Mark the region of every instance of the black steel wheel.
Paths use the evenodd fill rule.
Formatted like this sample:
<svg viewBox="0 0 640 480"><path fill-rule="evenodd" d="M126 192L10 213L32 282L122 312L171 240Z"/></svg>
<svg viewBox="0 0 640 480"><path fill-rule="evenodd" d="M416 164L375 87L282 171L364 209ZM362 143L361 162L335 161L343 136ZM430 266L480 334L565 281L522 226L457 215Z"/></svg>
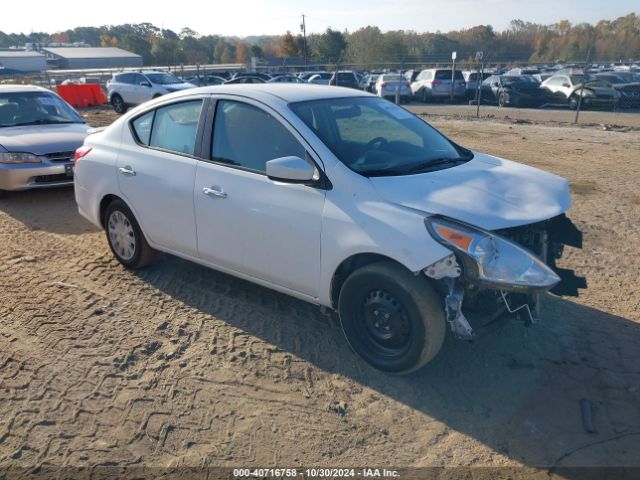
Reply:
<svg viewBox="0 0 640 480"><path fill-rule="evenodd" d="M362 267L351 274L342 287L339 298L339 311L342 328L351 346L363 359L376 368L390 373L405 374L422 367L437 354L443 343L445 332L445 323L442 303L424 276L416 276L400 265L390 261L381 261Z"/></svg>

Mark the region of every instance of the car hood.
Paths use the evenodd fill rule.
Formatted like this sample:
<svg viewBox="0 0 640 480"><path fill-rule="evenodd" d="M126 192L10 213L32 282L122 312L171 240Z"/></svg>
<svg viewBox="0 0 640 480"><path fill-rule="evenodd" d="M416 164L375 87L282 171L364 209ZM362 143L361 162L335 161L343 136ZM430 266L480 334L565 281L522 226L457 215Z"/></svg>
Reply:
<svg viewBox="0 0 640 480"><path fill-rule="evenodd" d="M438 214L489 230L508 228L533 223L559 215L570 208L571 202L568 181L561 177L521 164L474 152L474 159L464 164L443 170L413 175L369 178L375 189L386 201L430 214Z"/></svg>
<svg viewBox="0 0 640 480"><path fill-rule="evenodd" d="M86 124L62 124L58 125L33 125L17 127L4 127L0 128L0 148L4 148L7 151L32 153L36 155L42 155L50 153L72 151L81 146L90 127Z"/></svg>

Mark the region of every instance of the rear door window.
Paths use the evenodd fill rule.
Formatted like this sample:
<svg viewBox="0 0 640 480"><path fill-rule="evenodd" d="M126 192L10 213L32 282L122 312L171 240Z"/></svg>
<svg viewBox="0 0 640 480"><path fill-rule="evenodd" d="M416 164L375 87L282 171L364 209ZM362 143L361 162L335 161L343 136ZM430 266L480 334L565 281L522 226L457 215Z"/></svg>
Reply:
<svg viewBox="0 0 640 480"><path fill-rule="evenodd" d="M199 121L202 108L202 100L192 100L173 104L161 107L134 119L131 125L137 139L141 144L160 149L188 155L194 155Z"/></svg>
<svg viewBox="0 0 640 480"><path fill-rule="evenodd" d="M150 146L186 154L193 155L195 150L196 136L202 105L202 100L174 104L157 109L153 124L150 142Z"/></svg>

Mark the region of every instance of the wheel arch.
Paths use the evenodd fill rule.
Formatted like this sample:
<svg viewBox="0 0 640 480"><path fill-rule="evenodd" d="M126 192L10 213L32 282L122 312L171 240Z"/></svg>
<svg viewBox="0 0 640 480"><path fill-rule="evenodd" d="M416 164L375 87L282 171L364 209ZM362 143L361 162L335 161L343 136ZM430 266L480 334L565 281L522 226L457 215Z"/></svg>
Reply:
<svg viewBox="0 0 640 480"><path fill-rule="evenodd" d="M105 229L106 224L106 220L105 216L108 206L115 200L119 200L123 202L128 205L126 201L120 197L114 194L107 194L100 200L98 214L99 212L99 218L101 226Z"/></svg>
<svg viewBox="0 0 640 480"><path fill-rule="evenodd" d="M367 265L380 261L389 261L400 266L408 271L410 271L406 266L399 261L391 257L379 253L367 252L352 254L352 255L342 261L334 271L331 278L330 294L331 304L331 308L337 308L339 295L342 287L345 281L352 272Z"/></svg>

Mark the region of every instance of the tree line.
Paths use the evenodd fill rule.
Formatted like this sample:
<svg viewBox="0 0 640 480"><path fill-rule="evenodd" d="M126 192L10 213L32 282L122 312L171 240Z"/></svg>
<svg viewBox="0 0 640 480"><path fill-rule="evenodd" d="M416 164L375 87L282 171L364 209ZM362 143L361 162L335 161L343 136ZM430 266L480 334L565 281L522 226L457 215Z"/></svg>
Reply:
<svg viewBox="0 0 640 480"><path fill-rule="evenodd" d="M159 28L150 23L95 27L79 27L66 31L53 33L7 34L0 31L0 48L19 46L29 43L64 43L83 42L92 46L115 46L141 55L146 65L162 65L224 63L248 63L251 57L284 57L300 62L306 51L309 63L327 64L344 63L370 67L391 63L433 63L450 61L452 51L456 51L460 60L473 59L476 51L483 50L489 62L513 63L522 62L584 62L588 57L593 61L627 61L640 59L640 16L633 13L613 20L603 20L594 25L586 23L574 24L564 20L552 25L543 25L514 19L505 31L495 31L491 25L481 25L459 31L428 33L401 30L384 32L375 26L367 26L351 32L343 32L329 28L321 34L311 34L304 40L301 35L288 32L282 35L257 36L240 38L215 35L201 35L189 28L184 28L179 32Z"/></svg>

